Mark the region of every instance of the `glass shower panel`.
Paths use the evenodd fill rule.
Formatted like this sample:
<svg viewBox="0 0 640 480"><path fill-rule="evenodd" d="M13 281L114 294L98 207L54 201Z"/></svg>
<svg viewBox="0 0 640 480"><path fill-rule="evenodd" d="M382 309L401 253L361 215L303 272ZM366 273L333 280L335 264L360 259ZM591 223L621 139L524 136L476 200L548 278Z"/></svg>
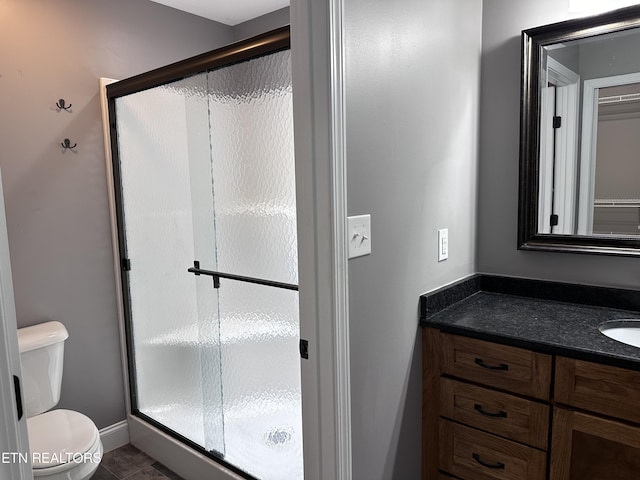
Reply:
<svg viewBox="0 0 640 480"><path fill-rule="evenodd" d="M208 79L211 156L211 175L213 179L213 215L215 219L215 243L201 242L195 251L202 268L255 279L296 285L298 280L293 121L290 51L286 50L209 72ZM224 412L225 460L261 480L297 480L303 478L300 363L298 348L299 334L298 291L222 278L218 291ZM215 259L203 261L211 252L210 247L215 246Z"/></svg>
<svg viewBox="0 0 640 480"><path fill-rule="evenodd" d="M211 281L186 274L186 266L193 263L196 238L205 240L212 235L213 227L199 221L208 214L205 207L194 207L194 198L206 197L211 205L208 118L208 103L206 73L190 78L116 99L117 123L124 232L131 269L128 273L130 320L135 370L135 406L141 413L208 450L224 454L220 373L219 325L217 321L217 294L211 291ZM202 185L193 175L205 168L209 184Z"/></svg>
<svg viewBox="0 0 640 480"><path fill-rule="evenodd" d="M293 284L297 284L297 251L292 93L290 59L290 49L210 72L208 78L210 102L211 150L212 175L214 182L217 258L217 271Z"/></svg>
<svg viewBox="0 0 640 480"><path fill-rule="evenodd" d="M295 480L303 478L302 429L300 391L300 363L298 349L299 327L298 292L261 285L238 282L222 278L220 288L220 329L222 344L223 381L225 408L225 430L226 460L261 480Z"/></svg>

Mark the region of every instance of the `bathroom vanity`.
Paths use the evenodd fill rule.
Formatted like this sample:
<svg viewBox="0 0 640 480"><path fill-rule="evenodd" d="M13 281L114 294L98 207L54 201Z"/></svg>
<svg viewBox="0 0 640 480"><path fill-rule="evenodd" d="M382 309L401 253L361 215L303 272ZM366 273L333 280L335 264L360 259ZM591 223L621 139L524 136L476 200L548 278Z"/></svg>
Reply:
<svg viewBox="0 0 640 480"><path fill-rule="evenodd" d="M563 284L510 279L505 280L481 276L421 298L421 323L423 332L423 480L458 478L464 480L590 480L603 479L630 480L640 478L640 348L618 342L603 335L597 327L608 321L640 317L640 309L634 308L640 292L592 287L568 286L564 292L574 301L579 297L599 306L557 301L563 294ZM612 304L625 305L626 310L611 308Z"/></svg>
<svg viewBox="0 0 640 480"><path fill-rule="evenodd" d="M623 321L640 318L640 291L479 275L421 297L420 321L423 328L423 480L636 480L640 478L640 327ZM637 175L622 167L623 163L637 169L637 126L624 138L626 120L637 121L640 108L640 64L637 53L640 42L640 5L529 29L522 32L522 42L518 250L640 256L640 204ZM606 321L625 328L624 335L636 332L635 347L615 340L599 331ZM633 152L633 161L622 163L623 154L606 150L608 135L616 136L616 150Z"/></svg>

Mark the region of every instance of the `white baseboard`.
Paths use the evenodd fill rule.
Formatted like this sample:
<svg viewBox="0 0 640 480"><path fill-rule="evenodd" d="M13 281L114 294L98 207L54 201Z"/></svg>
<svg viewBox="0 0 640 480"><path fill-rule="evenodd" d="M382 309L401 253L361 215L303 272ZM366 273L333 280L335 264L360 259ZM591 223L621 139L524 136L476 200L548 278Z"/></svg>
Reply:
<svg viewBox="0 0 640 480"><path fill-rule="evenodd" d="M129 429L127 420L122 421L99 430L100 435L104 450L104 453L106 453L128 444L129 442Z"/></svg>

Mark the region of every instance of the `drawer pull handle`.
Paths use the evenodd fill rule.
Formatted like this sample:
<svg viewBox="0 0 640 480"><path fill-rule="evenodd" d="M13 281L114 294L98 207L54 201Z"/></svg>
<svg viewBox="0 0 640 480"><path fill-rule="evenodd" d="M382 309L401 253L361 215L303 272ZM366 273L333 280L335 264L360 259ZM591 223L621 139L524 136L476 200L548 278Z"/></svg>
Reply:
<svg viewBox="0 0 640 480"><path fill-rule="evenodd" d="M498 462L494 464L485 463L480 459L480 455L476 453L472 454L474 460L481 465L488 468L497 469L503 469L505 468L505 464L501 462Z"/></svg>
<svg viewBox="0 0 640 480"><path fill-rule="evenodd" d="M489 412L485 411L482 406L482 405L478 404L474 404L474 409L481 414L487 416L497 418L507 418L507 412L503 411L495 412L497 413Z"/></svg>
<svg viewBox="0 0 640 480"><path fill-rule="evenodd" d="M510 367L506 364L502 363L496 366L494 365L488 365L480 358L475 358L475 363L480 366L484 368L492 370L496 370L507 371Z"/></svg>

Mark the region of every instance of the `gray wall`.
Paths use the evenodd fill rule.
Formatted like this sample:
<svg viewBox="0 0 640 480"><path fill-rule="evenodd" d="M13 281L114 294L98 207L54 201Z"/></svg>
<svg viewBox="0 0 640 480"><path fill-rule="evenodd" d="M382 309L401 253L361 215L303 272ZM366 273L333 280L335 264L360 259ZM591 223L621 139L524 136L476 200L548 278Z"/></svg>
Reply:
<svg viewBox="0 0 640 480"><path fill-rule="evenodd" d="M289 13L289 8L286 7L234 26L233 29L233 37L234 41L238 41L290 24Z"/></svg>
<svg viewBox="0 0 640 480"><path fill-rule="evenodd" d="M640 265L637 259L604 256L518 251L517 246L517 225L520 88L520 30L571 18L568 12L568 0L484 0L482 20L482 80L481 95L478 218L478 270L482 272L589 284L636 288L640 287Z"/></svg>
<svg viewBox="0 0 640 480"><path fill-rule="evenodd" d="M345 1L348 215L371 214L372 255L349 261L349 282L353 459L353 479L418 479L420 470L421 376L420 331L418 325L418 300L419 294L475 273L476 202L481 0L403 0L397 3L386 0L349 0ZM437 262L437 228L449 228L450 256L445 262Z"/></svg>
<svg viewBox="0 0 640 480"><path fill-rule="evenodd" d="M0 0L0 103L2 107L0 118L0 154L18 321L20 327L52 319L63 321L71 335L67 342L61 406L88 414L101 428L126 418L121 369L113 267L98 81L101 76L121 79L225 45L233 40L233 31L229 27L144 0ZM56 112L54 104L60 97L73 105L73 112ZM60 143L66 137L78 143L77 153L61 150Z"/></svg>

